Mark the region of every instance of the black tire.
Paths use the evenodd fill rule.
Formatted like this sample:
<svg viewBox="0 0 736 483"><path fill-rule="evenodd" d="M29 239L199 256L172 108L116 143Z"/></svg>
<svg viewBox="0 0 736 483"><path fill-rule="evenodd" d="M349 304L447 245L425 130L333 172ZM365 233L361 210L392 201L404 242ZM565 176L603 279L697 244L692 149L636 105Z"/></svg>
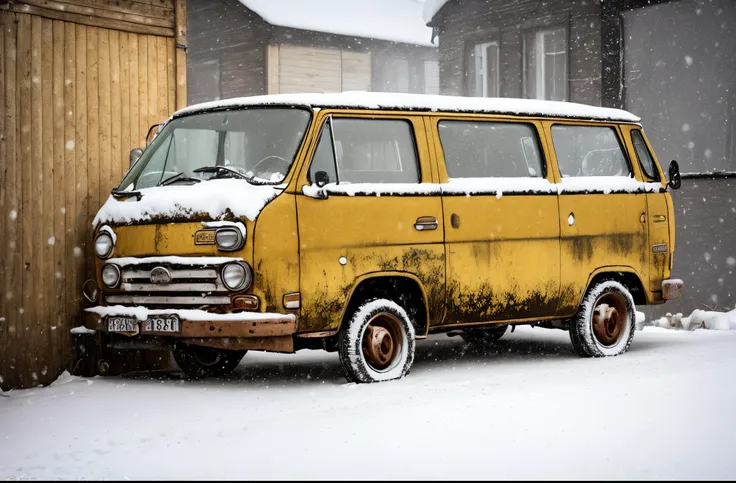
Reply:
<svg viewBox="0 0 736 483"><path fill-rule="evenodd" d="M190 377L197 378L218 377L230 373L237 367L247 351L243 350L240 351L219 349L195 345L178 343L174 345L173 356L176 362L183 371Z"/></svg>
<svg viewBox="0 0 736 483"><path fill-rule="evenodd" d="M635 328L636 311L633 298L627 288L618 282L609 280L598 283L590 287L576 315L571 319L569 331L572 344L575 351L580 357L596 357L615 356L625 353L629 348L633 339Z"/></svg>
<svg viewBox="0 0 736 483"><path fill-rule="evenodd" d="M408 374L414 359L415 343L415 330L410 318L401 306L389 299L375 299L362 304L350 315L347 322L340 332L339 344L339 356L346 379L350 382L365 383L386 381L400 378Z"/></svg>
<svg viewBox="0 0 736 483"><path fill-rule="evenodd" d="M488 348L493 346L506 332L508 328L508 324L503 324L503 325L479 328L468 328L463 330L462 338L466 342L479 347Z"/></svg>

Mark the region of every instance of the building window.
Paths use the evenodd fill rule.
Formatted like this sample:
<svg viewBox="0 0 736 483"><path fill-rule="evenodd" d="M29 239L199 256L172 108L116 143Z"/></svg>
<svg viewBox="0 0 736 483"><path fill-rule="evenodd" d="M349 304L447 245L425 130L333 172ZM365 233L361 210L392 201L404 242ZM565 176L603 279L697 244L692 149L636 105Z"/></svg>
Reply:
<svg viewBox="0 0 736 483"><path fill-rule="evenodd" d="M470 87L469 91L472 96L479 97L498 97L500 91L499 70L499 43L495 41L476 44L470 52L468 65L471 69L470 82Z"/></svg>
<svg viewBox="0 0 736 483"><path fill-rule="evenodd" d="M439 62L435 60L424 61L424 94L440 94L439 68Z"/></svg>
<svg viewBox="0 0 736 483"><path fill-rule="evenodd" d="M557 27L540 30L531 31L526 34L524 39L525 67L524 90L527 98L563 101L568 100L568 61L567 32L565 27Z"/></svg>
<svg viewBox="0 0 736 483"><path fill-rule="evenodd" d="M427 61L421 59L384 56L376 59L374 66L374 73L375 77L374 90L385 92L439 94L439 66L438 61L431 60Z"/></svg>

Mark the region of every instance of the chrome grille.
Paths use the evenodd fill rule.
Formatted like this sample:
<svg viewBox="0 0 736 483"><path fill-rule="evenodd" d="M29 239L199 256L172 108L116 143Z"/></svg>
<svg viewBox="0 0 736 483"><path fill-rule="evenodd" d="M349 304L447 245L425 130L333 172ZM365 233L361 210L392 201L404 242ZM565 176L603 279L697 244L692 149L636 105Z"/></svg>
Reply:
<svg viewBox="0 0 736 483"><path fill-rule="evenodd" d="M108 304L141 305L163 307L186 306L198 306L230 303L229 292L222 282L217 269L213 266L201 267L193 267L189 265L176 265L160 263L126 266L121 267L121 282L119 291L107 294L104 298ZM171 275L171 283L151 283L151 271L157 267L165 267Z"/></svg>

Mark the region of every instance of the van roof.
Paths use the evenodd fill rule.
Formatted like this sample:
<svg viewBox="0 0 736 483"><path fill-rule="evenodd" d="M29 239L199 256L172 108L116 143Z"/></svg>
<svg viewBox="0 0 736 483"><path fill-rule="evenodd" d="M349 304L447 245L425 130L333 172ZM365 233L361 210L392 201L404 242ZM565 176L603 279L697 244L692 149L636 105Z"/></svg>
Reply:
<svg viewBox="0 0 736 483"><path fill-rule="evenodd" d="M256 106L287 106L313 108L389 109L431 112L462 112L551 117L639 123L641 119L628 111L567 102L511 98L489 98L373 92L343 92L339 93L310 93L266 95L236 98L193 105L176 112L174 117L192 113L227 108L234 108Z"/></svg>

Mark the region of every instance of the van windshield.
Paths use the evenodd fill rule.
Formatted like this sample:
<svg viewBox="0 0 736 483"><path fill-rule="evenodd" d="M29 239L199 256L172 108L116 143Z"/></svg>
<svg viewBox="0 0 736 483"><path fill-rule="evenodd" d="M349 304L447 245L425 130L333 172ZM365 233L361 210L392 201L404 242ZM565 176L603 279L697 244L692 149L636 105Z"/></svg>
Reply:
<svg viewBox="0 0 736 483"><path fill-rule="evenodd" d="M280 184L286 177L307 128L311 114L308 110L291 108L250 108L190 115L173 120L165 126L126 175L116 191L121 192L173 184L191 184L217 178L242 178L253 184Z"/></svg>

